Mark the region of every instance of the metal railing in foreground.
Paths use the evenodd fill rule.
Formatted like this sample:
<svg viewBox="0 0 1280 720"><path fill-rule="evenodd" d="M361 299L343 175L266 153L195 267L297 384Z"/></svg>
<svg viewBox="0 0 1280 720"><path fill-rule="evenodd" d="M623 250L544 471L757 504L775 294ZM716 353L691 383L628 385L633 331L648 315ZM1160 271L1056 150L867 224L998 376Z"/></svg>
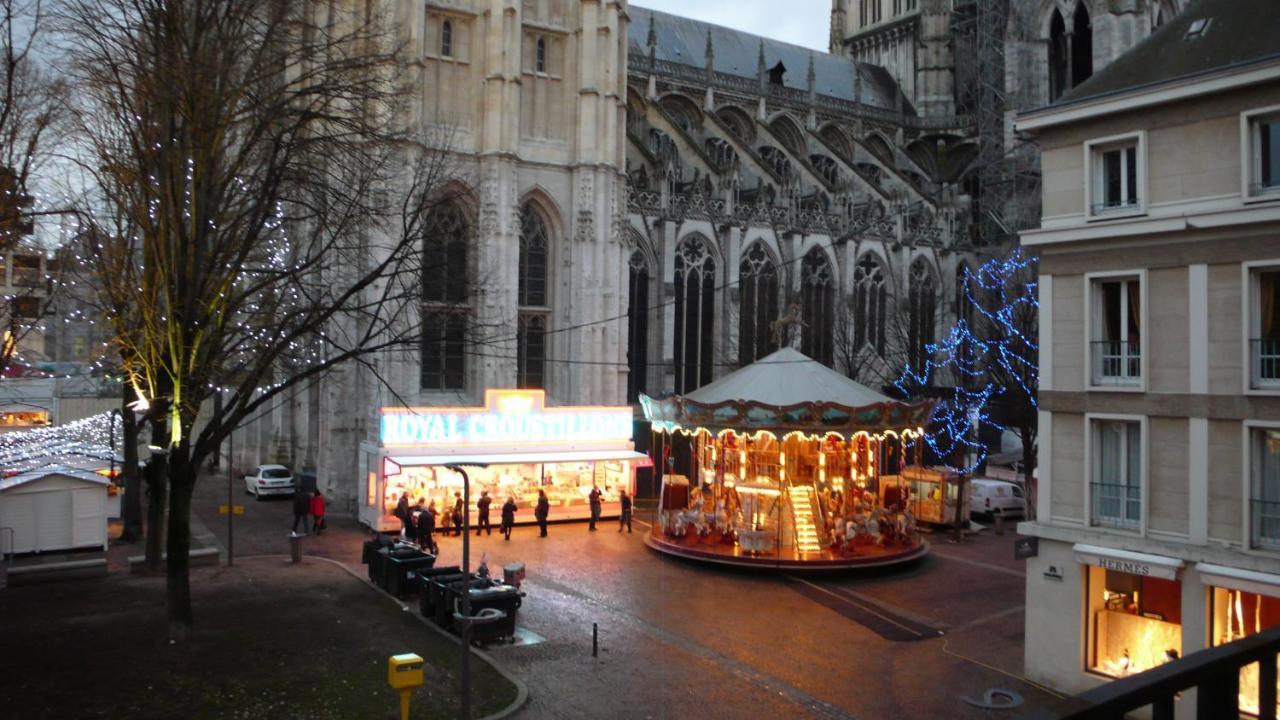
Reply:
<svg viewBox="0 0 1280 720"><path fill-rule="evenodd" d="M1083 693L1063 699L1052 709L1023 716L1021 720L1122 720L1127 713L1150 707L1152 720L1173 720L1175 701L1179 693L1195 688L1195 719L1206 720L1238 717L1240 669L1258 662L1258 719L1276 720L1277 678L1277 655L1280 651L1280 626L1259 633L1224 645L1193 653L1141 673L1112 681Z"/></svg>

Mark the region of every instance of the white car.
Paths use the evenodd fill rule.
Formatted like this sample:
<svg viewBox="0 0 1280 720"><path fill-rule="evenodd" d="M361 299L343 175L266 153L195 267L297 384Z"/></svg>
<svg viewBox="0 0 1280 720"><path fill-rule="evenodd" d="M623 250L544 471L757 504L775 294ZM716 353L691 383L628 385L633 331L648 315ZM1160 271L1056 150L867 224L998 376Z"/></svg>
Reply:
<svg viewBox="0 0 1280 720"><path fill-rule="evenodd" d="M283 465L269 464L256 467L252 473L244 476L245 488L246 493L255 496L257 500L262 500L264 496L279 495L293 495L296 490L295 480L290 470Z"/></svg>
<svg viewBox="0 0 1280 720"><path fill-rule="evenodd" d="M975 478L969 481L970 513L975 515L992 516L1025 516L1025 497L1022 488L1013 483L1002 480Z"/></svg>

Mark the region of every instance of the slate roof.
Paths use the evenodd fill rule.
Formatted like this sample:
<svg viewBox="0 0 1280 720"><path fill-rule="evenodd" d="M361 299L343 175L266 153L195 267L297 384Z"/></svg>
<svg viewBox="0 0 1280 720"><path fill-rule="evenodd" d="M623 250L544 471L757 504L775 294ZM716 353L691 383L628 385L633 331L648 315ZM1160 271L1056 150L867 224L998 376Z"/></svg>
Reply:
<svg viewBox="0 0 1280 720"><path fill-rule="evenodd" d="M894 110L896 83L887 70L878 66L856 63L849 59L705 22L631 5L628 11L630 22L628 33L629 51L632 57L648 57L648 35L652 18L656 37L655 59L705 69L705 54L708 31L713 45L713 69L718 72L756 80L759 49L763 41L766 68L773 68L780 60L787 69L783 79L784 86L807 93L809 60L813 58L815 73L815 89L818 94L848 101L853 101L854 71L861 74L861 103L886 110ZM915 113L908 100L903 99L908 113Z"/></svg>
<svg viewBox="0 0 1280 720"><path fill-rule="evenodd" d="M1232 68L1280 58L1280 5L1274 0L1198 0L1129 51L1064 95L1055 105L1064 105ZM1206 18L1211 19L1205 32L1197 37L1185 37L1193 22Z"/></svg>

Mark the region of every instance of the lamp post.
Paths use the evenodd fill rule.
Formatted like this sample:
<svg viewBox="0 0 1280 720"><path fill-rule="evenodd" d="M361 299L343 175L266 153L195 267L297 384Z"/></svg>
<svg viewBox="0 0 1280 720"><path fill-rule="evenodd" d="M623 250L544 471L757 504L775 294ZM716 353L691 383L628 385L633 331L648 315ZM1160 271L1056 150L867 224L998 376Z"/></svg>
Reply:
<svg viewBox="0 0 1280 720"><path fill-rule="evenodd" d="M464 577L464 585L462 595L462 607L460 613L462 649L460 664L460 717L464 720L470 720L471 715L470 680L471 607L470 600L470 565L469 561L470 545L469 509L470 507L469 476L461 465L448 465L447 467L462 476L464 488L463 492L462 537L462 573Z"/></svg>

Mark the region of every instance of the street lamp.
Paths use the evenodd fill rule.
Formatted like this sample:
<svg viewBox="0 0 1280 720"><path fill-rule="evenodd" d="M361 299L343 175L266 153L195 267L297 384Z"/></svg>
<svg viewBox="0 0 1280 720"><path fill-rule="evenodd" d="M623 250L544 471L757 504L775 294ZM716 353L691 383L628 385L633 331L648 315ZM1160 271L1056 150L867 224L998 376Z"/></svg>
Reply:
<svg viewBox="0 0 1280 720"><path fill-rule="evenodd" d="M456 619L461 625L462 648L460 670L460 686L461 698L460 717L466 720L470 720L470 644L472 620L470 598L470 565L469 561L470 545L469 510L470 506L469 477L465 469L460 465L447 465L446 467L462 476L464 488L463 496L462 533L463 533L462 568L464 583L462 594L462 606L460 614ZM474 464L475 467L488 467L483 464Z"/></svg>

